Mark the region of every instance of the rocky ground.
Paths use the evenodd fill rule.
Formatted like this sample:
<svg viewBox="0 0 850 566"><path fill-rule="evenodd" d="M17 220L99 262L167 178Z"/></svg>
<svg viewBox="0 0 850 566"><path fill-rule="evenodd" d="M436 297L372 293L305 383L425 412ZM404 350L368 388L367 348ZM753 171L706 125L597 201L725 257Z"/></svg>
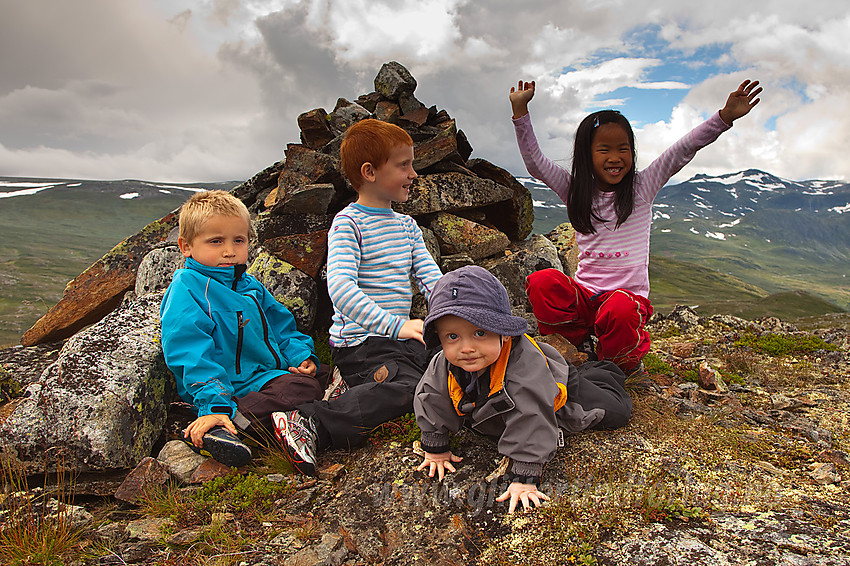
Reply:
<svg viewBox="0 0 850 566"><path fill-rule="evenodd" d="M457 472L440 484L414 469L421 458L414 453L415 426L403 419L378 429L368 445L351 452L334 451L322 455L320 479L293 476L280 453L266 452L250 468L234 474L190 453L177 457L169 447L147 465L144 478L134 485L147 491L114 491L124 477L76 478L74 501L70 501L68 481L60 491L49 482L46 492L78 507L41 506L44 491L3 498L5 529L0 546L5 563L46 563L10 555L10 532L20 532L25 510L42 518L65 508L61 521L31 522L56 539L72 537L72 546L53 552L58 564L242 564L246 565L407 564L850 564L850 418L850 333L845 329L800 331L773 318L752 323L731 317L698 318L691 310L679 309L667 317L656 316L650 326L655 344L646 360L647 374L629 381L636 409L631 423L621 430L572 435L544 472L544 488L554 501L530 514L506 515L506 505L494 501L506 485L496 472L500 459L493 442L466 431L454 438L455 450L465 457ZM7 468L6 481L17 476Z"/></svg>

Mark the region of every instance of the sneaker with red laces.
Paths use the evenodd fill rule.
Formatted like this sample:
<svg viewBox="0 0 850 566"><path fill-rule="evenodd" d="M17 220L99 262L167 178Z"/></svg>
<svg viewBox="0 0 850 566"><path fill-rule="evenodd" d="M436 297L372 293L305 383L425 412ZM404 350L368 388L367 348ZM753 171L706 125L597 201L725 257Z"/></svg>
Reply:
<svg viewBox="0 0 850 566"><path fill-rule="evenodd" d="M282 446L289 456L296 470L305 475L316 476L316 457L318 445L318 434L316 426L312 418L306 417L297 410L285 412L276 412L271 415L275 433Z"/></svg>

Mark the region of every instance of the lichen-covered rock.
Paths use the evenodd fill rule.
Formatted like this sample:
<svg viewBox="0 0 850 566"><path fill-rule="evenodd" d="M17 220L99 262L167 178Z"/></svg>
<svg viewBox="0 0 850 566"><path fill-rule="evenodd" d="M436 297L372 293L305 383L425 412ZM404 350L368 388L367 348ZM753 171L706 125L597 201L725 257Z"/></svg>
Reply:
<svg viewBox="0 0 850 566"><path fill-rule="evenodd" d="M441 260L441 254L439 241L433 231L425 227L420 227L426 248L436 263L439 265Z"/></svg>
<svg viewBox="0 0 850 566"><path fill-rule="evenodd" d="M339 168L339 160L332 156L297 144L290 144L286 151L286 161L279 177L275 203L288 201L294 193L302 190L307 186L330 183L340 192L344 192L346 188L346 183ZM282 213L304 213L323 214L327 211L311 211L303 210L290 212L284 209L275 209Z"/></svg>
<svg viewBox="0 0 850 566"><path fill-rule="evenodd" d="M488 219L499 229L507 234L512 241L522 241L532 232L534 219L533 200L527 187L518 181L506 170L493 164L485 159L476 158L468 161L466 166L480 177L489 179L511 190L512 194L509 207L503 204L491 206L487 210Z"/></svg>
<svg viewBox="0 0 850 566"><path fill-rule="evenodd" d="M139 266L136 274L135 295L139 296L165 290L171 282L175 270L183 267L186 262L176 243L157 247L146 254Z"/></svg>
<svg viewBox="0 0 850 566"><path fill-rule="evenodd" d="M181 482L186 484L191 483L191 479L194 472L199 466L205 462L208 458L196 453L187 443L180 440L171 440L164 445L157 456L156 459L167 467L171 474Z"/></svg>
<svg viewBox="0 0 850 566"><path fill-rule="evenodd" d="M0 351L0 403L16 398L21 396L29 384L38 380L45 369L57 360L62 343L55 342L30 347L14 346Z"/></svg>
<svg viewBox="0 0 850 566"><path fill-rule="evenodd" d="M575 275L578 263L578 247L575 240L575 231L569 221L559 225L549 232L546 236L554 245L557 250L565 273L571 276Z"/></svg>
<svg viewBox="0 0 850 566"><path fill-rule="evenodd" d="M139 464L124 480L115 493L115 498L121 501L132 503L136 503L143 497L146 490L154 486L164 486L171 478L167 465L151 457L146 457Z"/></svg>
<svg viewBox="0 0 850 566"><path fill-rule="evenodd" d="M414 216L437 212L449 212L472 208L480 207L508 200L512 197L512 192L506 187L497 184L490 180L472 177L458 173L439 173L420 176L412 187L408 201L403 203L393 203L393 208L398 212Z"/></svg>
<svg viewBox="0 0 850 566"><path fill-rule="evenodd" d="M338 101L335 109L328 117L330 128L335 135L342 135L352 125L357 122L370 117L371 113L365 108L356 103L353 103L341 98Z"/></svg>
<svg viewBox="0 0 850 566"><path fill-rule="evenodd" d="M296 234L306 234L330 229L334 216L330 214L317 215L303 214L283 214L275 216L264 214L259 216L254 223L257 239L261 244L267 240L277 237L288 236Z"/></svg>
<svg viewBox="0 0 850 566"><path fill-rule="evenodd" d="M253 212L258 212L257 208L264 202L265 198L272 190L276 190L279 176L284 164L284 161L278 161L259 172L243 183L233 188L230 192L245 203L248 208Z"/></svg>
<svg viewBox="0 0 850 566"><path fill-rule="evenodd" d="M533 323L533 313L525 291L525 280L527 276L536 271L549 268L561 270L561 266L557 251L552 243L543 236L534 234L527 241L512 245L509 249L509 254L499 258L484 260L478 264L487 269L501 281L506 288L513 307L522 310L527 314L526 319Z"/></svg>
<svg viewBox="0 0 850 566"><path fill-rule="evenodd" d="M416 80L404 66L397 62L391 61L383 65L374 79L374 87L376 92L389 99L394 100L398 100L401 95L406 93L411 94L415 91L417 84Z"/></svg>
<svg viewBox="0 0 850 566"><path fill-rule="evenodd" d="M462 253L469 255L473 260L477 260L494 255L504 250L510 242L507 236L503 233L458 216L441 212L436 215L430 226L440 243L441 252L448 255Z"/></svg>
<svg viewBox="0 0 850 566"><path fill-rule="evenodd" d="M4 458L20 462L28 473L55 471L58 467L79 472L115 470L134 466L147 456L162 431L166 416L166 406L173 394L175 380L165 366L160 343L159 307L162 294L150 294L126 303L94 325L76 334L63 348L56 362L47 368L38 381L27 387L25 396L11 402L7 415L0 424L0 434L5 441L0 448Z"/></svg>
<svg viewBox="0 0 850 566"><path fill-rule="evenodd" d="M458 152L457 139L457 128L453 119L445 124L439 132L422 142L415 144L414 151L414 169L419 171L442 161L449 161L462 164L463 160Z"/></svg>
<svg viewBox="0 0 850 566"><path fill-rule="evenodd" d="M381 101L376 104L374 111L376 119L393 124L398 124L401 111L397 103L390 101Z"/></svg>
<svg viewBox="0 0 850 566"><path fill-rule="evenodd" d="M290 264L312 277L317 277L323 265L327 250L327 230L323 230L306 234L297 234L272 238L263 242L263 248L276 258Z"/></svg>
<svg viewBox="0 0 850 566"><path fill-rule="evenodd" d="M463 253L458 254L444 255L441 259L441 269L444 274L464 266L475 264L474 260L468 255Z"/></svg>
<svg viewBox="0 0 850 566"><path fill-rule="evenodd" d="M302 185L284 193L282 200L278 200L269 211L271 215L284 213L289 214L302 214L323 215L327 213L328 209L336 194L335 186L331 183L318 183Z"/></svg>
<svg viewBox="0 0 850 566"><path fill-rule="evenodd" d="M253 275L268 289L271 294L293 314L299 331L303 333L311 333L315 321L318 295L316 283L309 275L297 269L292 265L278 259L262 249L248 268L248 272Z"/></svg>
<svg viewBox="0 0 850 566"><path fill-rule="evenodd" d="M297 121L301 134L300 134L302 143L309 148L316 150L320 149L335 137L329 126L327 112L322 108L317 108L304 113L298 116Z"/></svg>
<svg viewBox="0 0 850 566"><path fill-rule="evenodd" d="M140 231L121 242L67 285L62 298L23 335L21 342L25 347L60 340L71 336L83 327L98 321L120 304L123 295L135 286L136 270L144 257L154 245L165 240L169 233L177 224L177 213L172 213L147 225Z"/></svg>

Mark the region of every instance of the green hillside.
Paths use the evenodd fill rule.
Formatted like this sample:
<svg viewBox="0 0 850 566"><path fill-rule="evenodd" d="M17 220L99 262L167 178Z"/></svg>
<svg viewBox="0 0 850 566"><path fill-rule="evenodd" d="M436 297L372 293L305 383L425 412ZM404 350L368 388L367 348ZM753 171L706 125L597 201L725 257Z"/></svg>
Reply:
<svg viewBox="0 0 850 566"><path fill-rule="evenodd" d="M784 320L794 320L800 317L842 312L841 308L821 298L800 290L784 291L772 294L761 288L746 282L732 275L691 263L662 256L652 256L650 262L651 299L656 310L663 313L668 311L677 304L693 306L700 315L728 314L750 319L766 316L776 316Z"/></svg>

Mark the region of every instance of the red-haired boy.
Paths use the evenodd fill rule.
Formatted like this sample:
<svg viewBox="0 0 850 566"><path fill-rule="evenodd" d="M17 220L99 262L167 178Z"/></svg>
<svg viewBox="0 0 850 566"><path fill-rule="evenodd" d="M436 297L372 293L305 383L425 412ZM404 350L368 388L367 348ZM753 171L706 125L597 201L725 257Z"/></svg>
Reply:
<svg viewBox="0 0 850 566"><path fill-rule="evenodd" d="M414 392L433 352L426 351L423 338L423 320L409 318L412 297L411 276L427 299L442 274L425 246L420 228L412 218L391 210L392 202L406 202L416 174L413 168L414 151L412 138L399 126L368 118L349 127L340 150L343 169L359 198L336 215L329 233L327 271L328 289L334 309L330 338L334 362L349 388L332 401L315 401L299 406L298 410L273 414L276 431L301 473L315 474L317 450L324 447L346 448L361 443L375 427L389 420L411 412Z"/></svg>

